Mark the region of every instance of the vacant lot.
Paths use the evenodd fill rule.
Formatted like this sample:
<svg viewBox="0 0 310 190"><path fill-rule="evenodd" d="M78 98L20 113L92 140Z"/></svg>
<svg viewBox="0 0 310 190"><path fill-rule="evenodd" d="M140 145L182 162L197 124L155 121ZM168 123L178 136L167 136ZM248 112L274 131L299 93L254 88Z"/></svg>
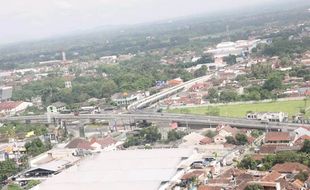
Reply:
<svg viewBox="0 0 310 190"><path fill-rule="evenodd" d="M305 101L301 100L295 100L293 101L287 101L263 103L242 104L234 105L226 105L214 106L198 107L184 108L169 110L169 112L180 113L203 114L214 112L218 111L220 116L233 117L245 117L246 113L250 111L255 112L283 112L288 113L290 117L298 113L299 113L300 109L306 108L305 107ZM307 102L307 107L309 107L310 106L310 102ZM308 112L307 115L310 115Z"/></svg>

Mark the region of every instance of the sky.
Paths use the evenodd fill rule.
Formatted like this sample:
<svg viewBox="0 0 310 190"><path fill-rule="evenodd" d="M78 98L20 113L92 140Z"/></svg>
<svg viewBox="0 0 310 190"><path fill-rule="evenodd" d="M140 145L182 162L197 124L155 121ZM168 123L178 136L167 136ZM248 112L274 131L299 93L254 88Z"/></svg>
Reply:
<svg viewBox="0 0 310 190"><path fill-rule="evenodd" d="M8 43L27 40L44 38L68 34L72 32L87 30L93 28L109 25L126 25L150 22L187 16L199 14L204 14L236 8L261 4L267 4L276 0L3 0L0 7L0 44Z"/></svg>

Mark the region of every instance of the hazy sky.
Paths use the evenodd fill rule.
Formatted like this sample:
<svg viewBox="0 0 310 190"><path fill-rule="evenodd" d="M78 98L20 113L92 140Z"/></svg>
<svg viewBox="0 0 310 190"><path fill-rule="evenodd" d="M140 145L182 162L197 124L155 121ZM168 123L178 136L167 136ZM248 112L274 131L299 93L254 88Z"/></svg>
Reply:
<svg viewBox="0 0 310 190"><path fill-rule="evenodd" d="M0 44L17 41L38 38L49 37L55 35L66 34L74 31L93 28L98 26L111 25L132 24L166 19L211 12L244 6L259 4L267 4L274 0L3 0L0 7Z"/></svg>

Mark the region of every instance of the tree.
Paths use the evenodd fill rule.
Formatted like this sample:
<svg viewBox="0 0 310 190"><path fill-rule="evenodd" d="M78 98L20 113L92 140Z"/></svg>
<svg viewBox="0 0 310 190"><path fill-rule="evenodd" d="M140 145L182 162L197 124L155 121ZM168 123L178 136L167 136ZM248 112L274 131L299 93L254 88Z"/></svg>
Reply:
<svg viewBox="0 0 310 190"><path fill-rule="evenodd" d="M196 78L201 77L205 75L206 75L206 73L208 69L204 64L203 66L202 66L194 72L194 75Z"/></svg>
<svg viewBox="0 0 310 190"><path fill-rule="evenodd" d="M299 179L300 181L304 182L308 179L309 175L308 173L303 171L303 172L298 173L295 177L295 179Z"/></svg>
<svg viewBox="0 0 310 190"><path fill-rule="evenodd" d="M238 58L234 55L230 55L228 56L223 58L223 61L227 63L228 65L232 65L237 63L236 58Z"/></svg>
<svg viewBox="0 0 310 190"><path fill-rule="evenodd" d="M238 99L238 95L237 92L236 92L232 90L225 90L221 92L220 97L219 99L224 102L232 102L237 100Z"/></svg>
<svg viewBox="0 0 310 190"><path fill-rule="evenodd" d="M49 144L44 144L39 138L35 138L37 139L33 139L31 142L27 142L25 145L26 151L27 149L27 154L31 155L32 156L36 156L50 149L51 149L51 145Z"/></svg>
<svg viewBox="0 0 310 190"><path fill-rule="evenodd" d="M208 91L208 99L211 101L209 102L217 101L219 92L214 88L210 88Z"/></svg>
<svg viewBox="0 0 310 190"><path fill-rule="evenodd" d="M0 183L7 179L9 177L15 174L19 171L19 169L14 161L14 160L9 159L1 162L0 163Z"/></svg>
<svg viewBox="0 0 310 190"><path fill-rule="evenodd" d="M216 136L217 135L216 131L208 130L204 135L207 137L212 138Z"/></svg>
<svg viewBox="0 0 310 190"><path fill-rule="evenodd" d="M303 146L300 151L302 152L309 153L310 153L310 140L305 140Z"/></svg>
<svg viewBox="0 0 310 190"><path fill-rule="evenodd" d="M249 156L248 155L244 157L238 165L239 168L245 169L249 169L253 170L257 168L257 164L255 160L254 160Z"/></svg>
<svg viewBox="0 0 310 190"><path fill-rule="evenodd" d="M246 190L264 190L264 187L259 184L250 184L252 185L248 185L245 189Z"/></svg>
<svg viewBox="0 0 310 190"><path fill-rule="evenodd" d="M269 77L267 81L266 80L263 86L264 89L271 91L275 89L281 89L282 87L282 80L281 76L277 75L273 75Z"/></svg>
<svg viewBox="0 0 310 190"><path fill-rule="evenodd" d="M236 144L239 145L244 145L248 143L247 136L246 135L241 133L237 133L235 139L236 137Z"/></svg>
<svg viewBox="0 0 310 190"><path fill-rule="evenodd" d="M251 136L255 138L256 138L263 134L264 133L260 130L252 130L251 132Z"/></svg>
<svg viewBox="0 0 310 190"><path fill-rule="evenodd" d="M236 142L234 138L235 137L230 136L226 136L228 137L225 137L227 143L230 144L236 144Z"/></svg>
<svg viewBox="0 0 310 190"><path fill-rule="evenodd" d="M185 133L181 131L173 130L172 130L168 132L167 139L168 142L175 141L181 139L184 135L185 137Z"/></svg>
<svg viewBox="0 0 310 190"><path fill-rule="evenodd" d="M141 130L140 134L143 138L144 137L146 143L153 143L161 139L161 134L159 132L158 128L154 126L150 126L152 127L145 128Z"/></svg>

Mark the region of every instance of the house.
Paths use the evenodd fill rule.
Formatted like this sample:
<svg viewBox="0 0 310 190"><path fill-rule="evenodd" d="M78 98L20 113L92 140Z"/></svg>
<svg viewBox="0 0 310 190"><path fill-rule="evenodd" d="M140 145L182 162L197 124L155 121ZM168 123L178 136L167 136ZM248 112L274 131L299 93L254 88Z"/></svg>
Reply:
<svg viewBox="0 0 310 190"><path fill-rule="evenodd" d="M180 77L178 78L176 78L168 81L165 83L169 86L175 86L183 83L183 81Z"/></svg>
<svg viewBox="0 0 310 190"><path fill-rule="evenodd" d="M33 106L33 104L29 102L13 101L8 101L6 102L1 102L0 105L0 115L7 116L12 116L17 115L25 111L28 107Z"/></svg>
<svg viewBox="0 0 310 190"><path fill-rule="evenodd" d="M213 139L214 143L217 144L222 144L226 143L226 137L222 135L219 134L213 137Z"/></svg>
<svg viewBox="0 0 310 190"><path fill-rule="evenodd" d="M294 145L298 146L302 146L303 145L305 140L309 140L310 142L310 136L306 135L304 135L300 137L294 141Z"/></svg>
<svg viewBox="0 0 310 190"><path fill-rule="evenodd" d="M290 144L292 141L292 139L289 132L269 132L267 133L266 133L265 137L264 142L270 144Z"/></svg>
<svg viewBox="0 0 310 190"><path fill-rule="evenodd" d="M267 182L273 182L281 178L282 176L283 178L282 174L276 171L273 171L263 177L261 180Z"/></svg>
<svg viewBox="0 0 310 190"><path fill-rule="evenodd" d="M207 137L206 137L202 139L201 139L199 143L201 145L211 144L213 141L211 138Z"/></svg>
<svg viewBox="0 0 310 190"><path fill-rule="evenodd" d="M295 135L294 142L298 139L303 136L310 136L310 128L302 127L300 127L294 130Z"/></svg>
<svg viewBox="0 0 310 190"><path fill-rule="evenodd" d="M191 180L194 178L195 178L199 181L203 181L205 177L205 172L202 170L196 170L192 171L183 175L181 178L181 183L186 184L188 184L190 181Z"/></svg>
<svg viewBox="0 0 310 190"><path fill-rule="evenodd" d="M234 128L228 125L219 125L216 129L218 133L218 135L219 135L225 138L226 137L230 136L235 137L238 132L238 129L236 128Z"/></svg>
<svg viewBox="0 0 310 190"><path fill-rule="evenodd" d="M113 138L109 136L104 138L99 139L93 138L90 142L90 146L96 151L101 151L101 150L105 151L116 150L118 145L119 145L118 141Z"/></svg>
<svg viewBox="0 0 310 190"><path fill-rule="evenodd" d="M280 164L276 164L276 165L272 167L272 171L275 171L280 173L289 174L298 174L300 172L306 172L310 173L310 169L305 165L299 163L293 162L285 162L287 163Z"/></svg>
<svg viewBox="0 0 310 190"><path fill-rule="evenodd" d="M65 148L74 149L90 150L91 150L94 148L90 145L92 144L88 141L80 138L75 138L77 139L74 139L68 143L65 147Z"/></svg>

